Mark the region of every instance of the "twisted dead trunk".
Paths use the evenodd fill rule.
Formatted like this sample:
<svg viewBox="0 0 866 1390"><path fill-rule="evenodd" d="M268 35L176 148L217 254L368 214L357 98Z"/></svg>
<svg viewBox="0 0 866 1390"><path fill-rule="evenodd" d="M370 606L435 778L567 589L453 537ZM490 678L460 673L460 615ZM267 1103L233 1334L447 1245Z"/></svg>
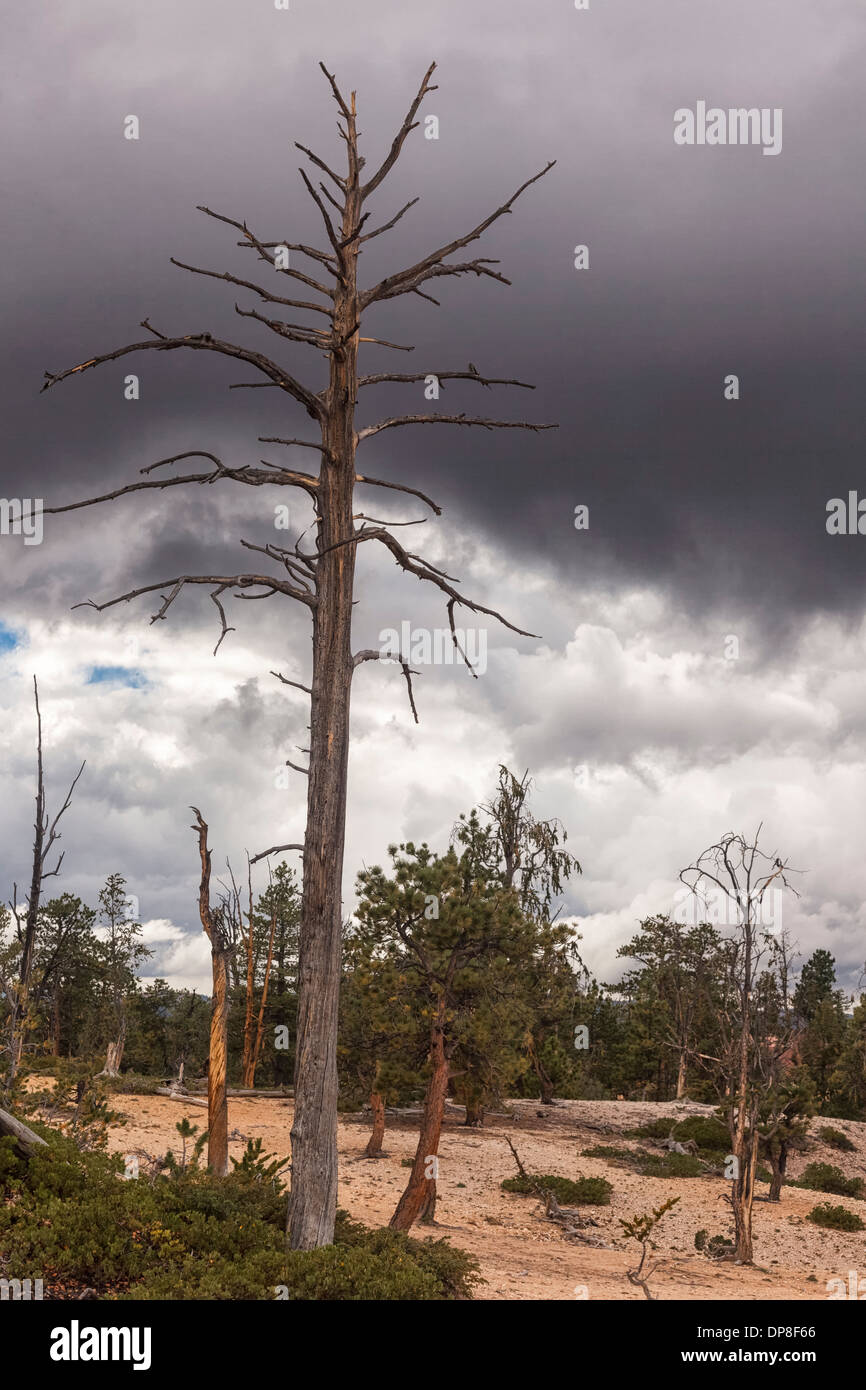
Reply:
<svg viewBox="0 0 866 1390"><path fill-rule="evenodd" d="M430 1058L432 1069L426 1093L418 1145L408 1183L389 1224L391 1228L406 1231L419 1219L430 1221L434 1219L436 1200L436 1174L438 1167L438 1152L449 1078L449 1060L446 1052L444 1027L445 1017L444 1001L441 1000L431 1032Z"/></svg>
<svg viewBox="0 0 866 1390"><path fill-rule="evenodd" d="M357 393L358 307L357 237L345 247L342 278L335 289L334 336L343 346L332 353L326 418L322 428L323 451L318 494L318 535L317 604L313 612L313 649L309 768L298 973L298 1022L295 1076L295 1107L292 1131L292 1178L287 1227L292 1250L313 1248L333 1242L337 1203L337 1073L336 1050L341 953L342 903L341 895L346 809L351 684L354 668L351 641L355 556L353 506L356 443L353 418ZM350 162L342 229L344 239L351 239L362 216L353 97L351 113L346 117Z"/></svg>

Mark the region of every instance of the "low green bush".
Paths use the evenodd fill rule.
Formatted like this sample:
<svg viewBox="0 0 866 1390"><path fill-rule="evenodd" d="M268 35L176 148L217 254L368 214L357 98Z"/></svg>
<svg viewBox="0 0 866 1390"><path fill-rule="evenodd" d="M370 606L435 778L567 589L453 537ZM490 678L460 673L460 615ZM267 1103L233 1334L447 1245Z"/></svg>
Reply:
<svg viewBox="0 0 866 1390"><path fill-rule="evenodd" d="M613 1187L605 1178L584 1177L574 1180L552 1175L534 1175L530 1177L519 1176L502 1180L501 1187L504 1191L521 1195L539 1195L542 1190L550 1190L559 1204L568 1206L589 1205L609 1205Z"/></svg>
<svg viewBox="0 0 866 1390"><path fill-rule="evenodd" d="M127 1072L115 1077L105 1078L106 1091L119 1094L150 1095L154 1094L166 1084L164 1080L157 1077L131 1072Z"/></svg>
<svg viewBox="0 0 866 1390"><path fill-rule="evenodd" d="M734 1249L734 1243L729 1238L719 1235L709 1236L706 1229L701 1229L695 1234L694 1241L695 1248L712 1260L719 1260L732 1253Z"/></svg>
<svg viewBox="0 0 866 1390"><path fill-rule="evenodd" d="M581 1156L586 1157L603 1159L630 1163L634 1161L636 1156L634 1151L623 1148L601 1145L583 1150Z"/></svg>
<svg viewBox="0 0 866 1390"><path fill-rule="evenodd" d="M730 1145L730 1138L728 1127L720 1120L711 1116L691 1116L676 1125L673 1132L674 1139L682 1143L694 1141L701 1150L719 1151L728 1152Z"/></svg>
<svg viewBox="0 0 866 1390"><path fill-rule="evenodd" d="M818 1132L818 1136L823 1143L839 1151L852 1152L856 1151L857 1146L852 1141L843 1131L831 1126L824 1126Z"/></svg>
<svg viewBox="0 0 866 1390"><path fill-rule="evenodd" d="M833 1205L829 1203L821 1203L809 1212L806 1219L815 1224L822 1227L850 1232L856 1232L866 1229L866 1225L859 1215L840 1205Z"/></svg>
<svg viewBox="0 0 866 1390"><path fill-rule="evenodd" d="M626 1133L627 1137L642 1138L667 1139L676 1125L672 1117L655 1119L654 1120Z"/></svg>
<svg viewBox="0 0 866 1390"><path fill-rule="evenodd" d="M370 1230L340 1214L334 1245L310 1252L287 1251L284 1232L286 1200L274 1161L251 1145L231 1175L220 1179L197 1167L123 1181L123 1159L100 1152L82 1152L72 1140L43 1128L49 1146L25 1162L14 1153L11 1139L0 1140L0 1248L4 1256L6 1277L43 1277L49 1297L53 1288L91 1287L100 1298L194 1300L271 1300L281 1296L293 1299L447 1300L470 1297L479 1277L477 1262L445 1241L416 1240L399 1232Z"/></svg>
<svg viewBox="0 0 866 1390"><path fill-rule="evenodd" d="M849 1178L837 1167L824 1163L813 1163L808 1165L798 1180L792 1185L807 1189L856 1198L862 1198L864 1194L864 1182L862 1178L856 1177Z"/></svg>
<svg viewBox="0 0 866 1390"><path fill-rule="evenodd" d="M656 1178L688 1178L702 1176L706 1170L698 1158L694 1156L671 1153L660 1155L646 1153L639 1170L640 1176Z"/></svg>

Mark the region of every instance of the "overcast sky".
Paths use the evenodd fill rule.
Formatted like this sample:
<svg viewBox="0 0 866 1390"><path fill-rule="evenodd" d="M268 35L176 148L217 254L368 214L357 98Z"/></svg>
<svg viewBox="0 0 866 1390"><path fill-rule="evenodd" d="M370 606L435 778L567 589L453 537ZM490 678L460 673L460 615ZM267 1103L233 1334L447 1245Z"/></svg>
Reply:
<svg viewBox="0 0 866 1390"><path fill-rule="evenodd" d="M866 700L866 536L827 534L827 501L866 487L863 467L865 12L859 0L592 0L587 12L567 0L353 0L190 0L129 5L32 0L4 20L4 251L0 264L5 328L3 498L41 497L49 507L124 485L155 460L198 447L234 464L304 455L257 444L257 435L303 435L310 421L282 392L226 390L252 374L212 354L141 354L39 392L43 376L144 336L142 318L170 336L208 331L266 351L319 390L327 364L232 311L259 306L255 296L174 268L169 257L256 279L234 231L195 212L199 203L248 223L262 240L322 243L317 213L301 186L296 139L333 164L342 158L333 101L318 60L355 90L368 170L382 158L431 60L439 64L423 113L438 116L438 140L416 129L375 201L380 222L417 194L421 201L361 258L365 286L475 225L551 159L558 161L472 253L499 258L511 288L484 278L438 282L439 309L412 295L370 311L366 332L416 346L411 358L374 345L362 349L361 371L466 369L536 383L536 391L495 392L453 382L432 407L418 385L374 388L363 396L359 421L431 409L558 422L557 432L393 429L361 446L362 470L430 492L444 511L411 532L412 545L537 639L486 626L487 667L476 681L460 665L430 665L415 682L421 725L413 725L400 672L368 663L355 678L345 897L350 912L355 872L409 835L443 848L456 816L490 794L499 762L534 775L536 814L561 817L583 868L563 905L599 978L617 978L616 951L642 916L671 909L679 870L726 830L755 831L804 872L783 919L801 950L830 949L845 987L856 988L866 954ZM1 535L0 690L4 788L0 811L2 893L27 883L35 756L31 677L40 679L49 798L55 805L82 758L88 765L62 829L66 858L55 887L94 899L107 874L122 871L139 902L155 976L208 989L208 951L197 917L197 862L189 804L209 820L215 865L303 835L304 778L279 786L281 765L306 743L306 698L278 684L271 670L304 681L310 657L308 613L287 599L229 604L230 633L214 657L219 621L205 590L187 591L159 624L153 595L101 614L71 606L186 573L245 569L236 541L274 539L274 505L288 501L295 535L310 523L301 494L228 486L155 492L46 520L42 545ZM438 596L361 547L355 645L377 646L384 628L444 628ZM768 159L757 146L677 147L673 113L698 104L783 111L782 152ZM358 488L362 509L403 521L426 514L414 499ZM126 373L140 376L140 399L124 400ZM575 270L575 246L589 247L589 269ZM128 115L139 117L140 139L123 138ZM589 507L589 529L573 526L579 505ZM724 397L729 376L739 377L739 400Z"/></svg>

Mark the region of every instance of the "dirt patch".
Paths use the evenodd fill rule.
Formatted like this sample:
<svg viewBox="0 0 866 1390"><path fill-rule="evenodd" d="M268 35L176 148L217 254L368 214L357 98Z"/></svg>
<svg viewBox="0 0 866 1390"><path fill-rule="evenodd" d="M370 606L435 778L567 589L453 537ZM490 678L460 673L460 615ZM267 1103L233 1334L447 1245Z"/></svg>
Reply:
<svg viewBox="0 0 866 1390"><path fill-rule="evenodd" d="M816 1203L828 1200L866 1216L866 1203L787 1187L779 1204L759 1199L768 1190L761 1184L754 1211L755 1265L751 1268L711 1263L694 1251L694 1233L730 1234L731 1221L725 1195L731 1185L720 1178L648 1179L606 1160L581 1157L581 1150L602 1144L620 1148L639 1147L625 1132L665 1115L672 1123L693 1114L710 1115L713 1107L694 1104L566 1101L545 1108L533 1101L509 1102L507 1117L490 1118L482 1130L462 1126L462 1111L449 1108L440 1148L437 1227L416 1227L414 1234L443 1236L478 1257L486 1283L476 1296L485 1300L643 1299L625 1277L635 1258L617 1222L677 1196L681 1199L656 1230L657 1258L663 1262L652 1284L661 1299L826 1300L828 1281L866 1267L866 1234L823 1230L805 1220ZM362 1117L344 1117L339 1125L340 1204L353 1216L372 1225L387 1224L409 1174L400 1161L413 1156L418 1134L410 1117L389 1115L383 1156L373 1161L362 1158L368 1127ZM610 1207L584 1208L599 1224L590 1232L610 1249L574 1244L544 1218L536 1199L501 1192L500 1181L516 1174L506 1138L512 1139L529 1171L567 1176L605 1176L614 1186ZM111 1104L128 1118L126 1126L111 1131L110 1148L123 1153L139 1148L155 1155L180 1144L174 1128L183 1115L203 1129L206 1112L161 1097L118 1095ZM265 1152L288 1155L292 1102L266 1099L229 1099L229 1118L232 1156L240 1157L247 1138L261 1138ZM811 1139L809 1153L792 1155L789 1176L796 1177L809 1161L831 1162L850 1176L866 1177L866 1124L833 1120L857 1144L856 1152L841 1153Z"/></svg>

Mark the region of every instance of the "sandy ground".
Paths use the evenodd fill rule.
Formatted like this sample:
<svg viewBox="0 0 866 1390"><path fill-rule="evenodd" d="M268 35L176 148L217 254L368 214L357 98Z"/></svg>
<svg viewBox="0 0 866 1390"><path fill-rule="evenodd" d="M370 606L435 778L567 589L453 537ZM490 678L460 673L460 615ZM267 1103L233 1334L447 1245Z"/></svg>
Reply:
<svg viewBox="0 0 866 1390"><path fill-rule="evenodd" d="M866 1202L785 1187L780 1204L759 1199L754 1207L755 1265L750 1268L712 1263L694 1250L695 1231L730 1235L729 1184L718 1178L646 1179L606 1160L581 1158L581 1150L595 1146L638 1147L623 1133L658 1117L713 1113L710 1107L696 1104L564 1101L546 1108L533 1101L509 1102L507 1117L489 1117L483 1130L464 1128L461 1109L450 1106L440 1147L436 1228L417 1227L413 1234L443 1236L477 1256L486 1282L475 1296L483 1300L643 1299L643 1294L626 1280L626 1270L634 1267L637 1245L625 1239L617 1220L647 1211L674 1195L681 1199L656 1230L658 1270L651 1285L661 1299L743 1300L827 1299L829 1279L847 1279L850 1269L866 1274L866 1234L824 1230L804 1220L811 1209L824 1199L866 1215ZM365 1117L344 1117L339 1128L340 1206L370 1225L387 1224L409 1174L400 1161L413 1155L417 1138L413 1118L389 1115L383 1155L373 1162L362 1157L369 1131ZM501 1192L499 1183L517 1171L505 1138L510 1136L529 1172L606 1177L615 1187L610 1206L582 1209L599 1223L587 1233L610 1248L573 1243L545 1219L536 1199ZM180 1145L174 1127L184 1114L203 1129L206 1112L159 1096L116 1096L112 1105L127 1117L127 1125L111 1130L110 1148L126 1153L139 1148L153 1155ZM247 1138L262 1138L265 1153L288 1154L292 1107L290 1101L233 1099L229 1101L232 1156L240 1157ZM808 1162L823 1161L866 1179L866 1124L833 1120L857 1145L857 1153L841 1153L812 1138L808 1153L791 1155L788 1175L796 1178Z"/></svg>

